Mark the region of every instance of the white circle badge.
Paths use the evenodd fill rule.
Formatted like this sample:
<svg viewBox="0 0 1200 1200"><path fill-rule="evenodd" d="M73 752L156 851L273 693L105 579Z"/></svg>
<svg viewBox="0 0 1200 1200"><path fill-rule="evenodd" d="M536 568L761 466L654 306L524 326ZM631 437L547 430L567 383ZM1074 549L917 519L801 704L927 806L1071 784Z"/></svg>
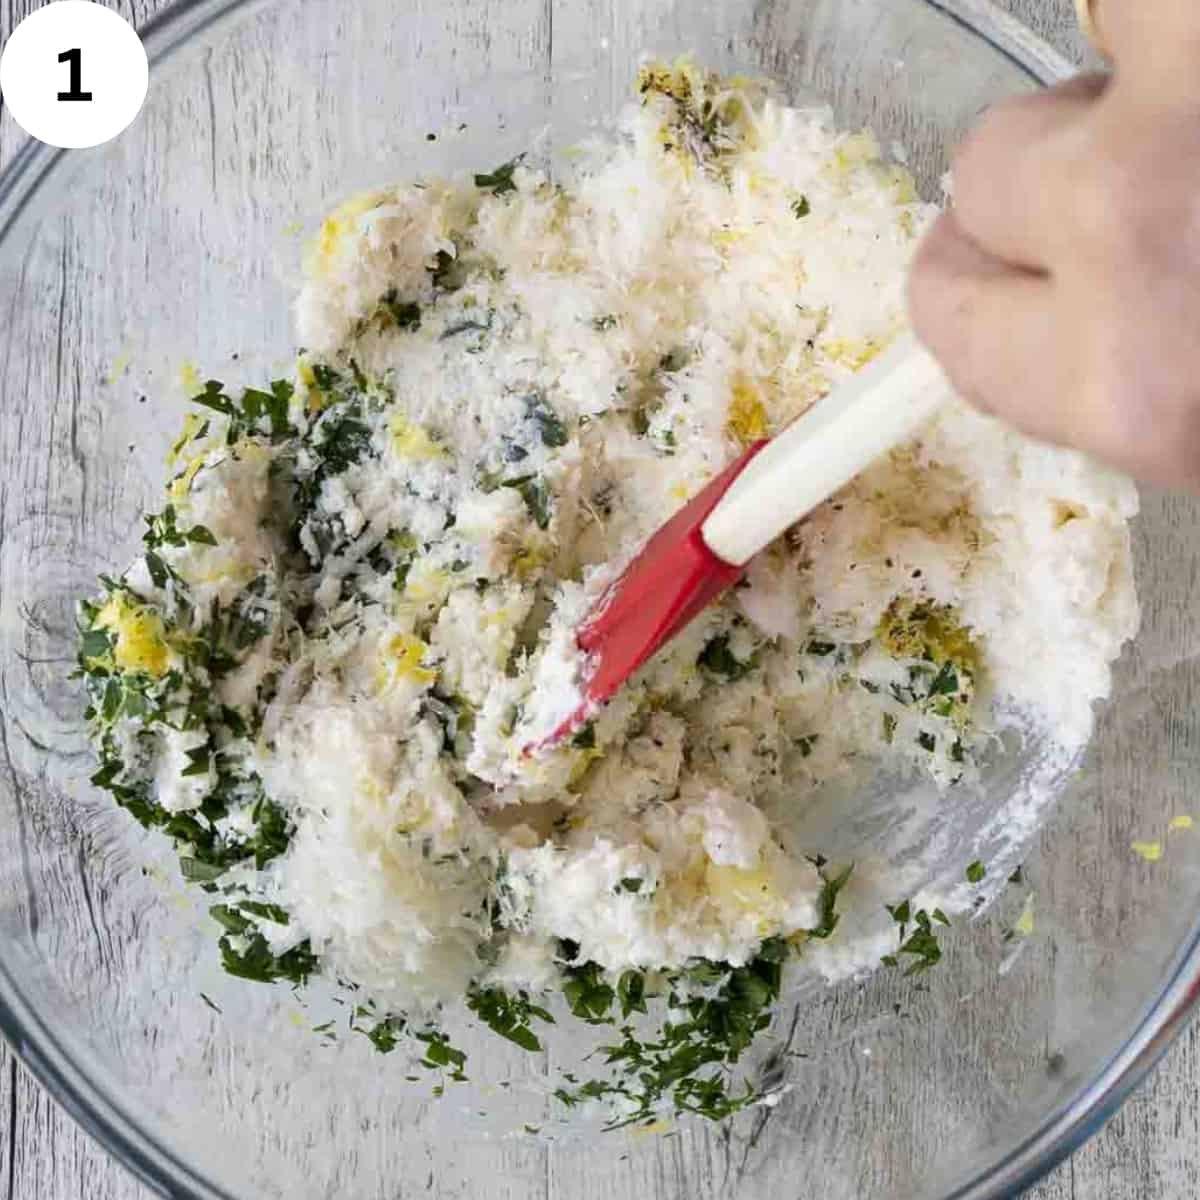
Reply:
<svg viewBox="0 0 1200 1200"><path fill-rule="evenodd" d="M91 0L58 0L32 12L16 27L0 54L0 95L16 121L31 137L60 148L94 147L113 138L128 126L143 105L148 85L148 63L144 47L134 28L119 14Z"/></svg>

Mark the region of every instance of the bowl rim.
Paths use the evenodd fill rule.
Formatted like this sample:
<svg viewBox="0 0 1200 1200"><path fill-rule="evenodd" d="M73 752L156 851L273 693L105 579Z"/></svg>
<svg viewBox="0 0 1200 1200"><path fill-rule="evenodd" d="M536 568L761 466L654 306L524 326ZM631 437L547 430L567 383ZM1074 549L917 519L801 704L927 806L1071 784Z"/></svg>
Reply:
<svg viewBox="0 0 1200 1200"><path fill-rule="evenodd" d="M1146 1003L1124 1042L1093 1070L1086 1081L1044 1119L1038 1128L1017 1144L970 1171L945 1193L945 1200L997 1200L1016 1195L1049 1172L1097 1132L1147 1076L1185 1028L1200 1005L1200 922L1198 918L1178 947L1158 992ZM44 1019L4 957L0 955L0 1031L14 1053L69 1116L136 1177L161 1194L185 1200L238 1200L189 1164L115 1100ZM1076 73L1075 65L1014 17L1000 10L991 0L917 0L984 41L1034 82L1047 87ZM176 0L139 30L153 71L187 50L197 35L229 19L243 19L271 5L275 0ZM0 242L4 241L45 184L64 166L67 152L29 139L0 176Z"/></svg>

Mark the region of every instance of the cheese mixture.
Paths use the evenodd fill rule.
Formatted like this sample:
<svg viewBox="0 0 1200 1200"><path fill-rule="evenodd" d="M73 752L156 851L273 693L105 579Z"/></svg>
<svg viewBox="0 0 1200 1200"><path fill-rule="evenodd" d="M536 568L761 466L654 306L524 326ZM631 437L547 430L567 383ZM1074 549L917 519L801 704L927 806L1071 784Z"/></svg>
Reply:
<svg viewBox="0 0 1200 1200"><path fill-rule="evenodd" d="M903 326L905 266L934 211L868 135L838 133L826 113L788 107L760 83L719 78L686 62L645 67L615 137L580 146L554 168L531 155L466 180L425 180L354 198L327 218L312 244L295 313L302 352L293 379L239 392L210 381L173 452L165 508L148 520L144 555L83 608L82 657L101 784L139 819L176 839L185 876L212 892L225 967L247 979L305 981L314 974L355 987L368 1032L382 1049L414 1030L429 1062L459 1073L462 1056L435 1031L438 1011L460 1001L509 1040L536 1049L543 992L563 990L573 1015L592 1022L644 1013L656 994L696 1025L699 1065L730 1063L764 1022L788 961L815 938L837 937L837 901L851 864L826 864L820 846L788 847L771 817L862 764L935 781L949 806L999 751L1000 713L1013 713L1067 747L1083 746L1118 652L1138 624L1126 523L1137 509L1134 486L1074 453L1036 445L954 400L912 443L889 455L757 559L742 584L683 633L565 745L531 757L522 753L570 707L580 685L572 629L645 539L749 442L777 431L879 353ZM650 1098L724 1116L695 1069ZM746 1034L721 1042L712 1032L725 1009L745 1017Z"/></svg>

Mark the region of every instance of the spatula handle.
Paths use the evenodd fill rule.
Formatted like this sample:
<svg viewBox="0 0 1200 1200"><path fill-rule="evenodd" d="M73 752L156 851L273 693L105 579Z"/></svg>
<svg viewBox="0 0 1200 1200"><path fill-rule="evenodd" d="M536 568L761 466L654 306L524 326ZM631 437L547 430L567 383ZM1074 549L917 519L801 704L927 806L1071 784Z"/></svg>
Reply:
<svg viewBox="0 0 1200 1200"><path fill-rule="evenodd" d="M950 388L939 366L910 333L905 333L872 363L830 393L778 435L746 467L702 526L701 535L712 552L729 564L743 564L884 453L907 439L932 415L949 394Z"/></svg>

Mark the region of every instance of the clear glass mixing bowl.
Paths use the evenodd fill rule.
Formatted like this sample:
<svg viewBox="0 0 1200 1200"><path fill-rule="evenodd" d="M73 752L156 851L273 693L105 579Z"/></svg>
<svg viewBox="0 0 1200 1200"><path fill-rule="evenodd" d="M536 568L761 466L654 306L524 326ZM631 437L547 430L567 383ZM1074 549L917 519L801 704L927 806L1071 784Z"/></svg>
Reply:
<svg viewBox="0 0 1200 1200"><path fill-rule="evenodd" d="M989 102L1049 82L1067 69L1054 54L980 0L201 0L177 5L145 33L154 66L145 112L117 142L95 151L25 150L0 185L0 462L0 1028L55 1095L136 1173L176 1197L397 1199L411 1195L736 1197L1006 1196L1051 1166L1108 1116L1179 1028L1199 979L1200 835L1168 824L1193 802L1200 771L1200 624L1190 594L1200 569L1195 503L1147 494L1134 539L1146 627L1124 659L1092 747L1030 851L1024 875L982 919L949 935L947 961L918 985L889 975L804 996L776 1019L796 1056L774 1060L781 1098L720 1128L696 1121L651 1134L509 1136L531 1117L520 1083L550 1070L544 1056L480 1050L484 1080L436 1101L361 1039L322 1040L292 994L223 980L200 906L183 891L168 854L90 786L73 660L73 604L99 571L127 561L138 538L141 507L160 487L163 452L179 422L181 363L229 378L286 365L292 353L288 314L298 219L310 219L341 196L397 177L503 161L546 124L564 141L622 103L639 53L693 51L712 65L772 76L795 96L825 98L845 126L871 125L885 145L902 142L924 192L934 197L950 145ZM948 811L948 858L960 863L980 829ZM1032 894L1033 932L1005 938ZM1160 862L1132 852L1132 841L1163 844Z"/></svg>

